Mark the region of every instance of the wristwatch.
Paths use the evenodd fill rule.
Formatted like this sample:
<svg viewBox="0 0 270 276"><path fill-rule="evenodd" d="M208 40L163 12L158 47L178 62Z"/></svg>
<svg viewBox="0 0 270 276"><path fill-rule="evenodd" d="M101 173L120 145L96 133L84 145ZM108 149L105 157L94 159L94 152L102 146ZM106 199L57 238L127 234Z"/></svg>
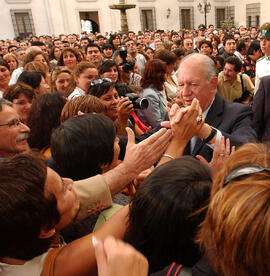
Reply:
<svg viewBox="0 0 270 276"><path fill-rule="evenodd" d="M215 128L211 127L211 132L207 138L202 140L204 143L207 143L212 140L215 135L216 135L217 131Z"/></svg>

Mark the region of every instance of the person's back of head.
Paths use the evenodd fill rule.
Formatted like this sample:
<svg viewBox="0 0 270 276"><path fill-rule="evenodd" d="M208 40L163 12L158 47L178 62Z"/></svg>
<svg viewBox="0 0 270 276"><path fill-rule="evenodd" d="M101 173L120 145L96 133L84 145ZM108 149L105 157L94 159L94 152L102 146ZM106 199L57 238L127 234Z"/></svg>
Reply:
<svg viewBox="0 0 270 276"><path fill-rule="evenodd" d="M198 239L203 249L210 264L217 275L232 276L236 276L240 275L251 276L256 275L261 276L268 275L270 270L270 263L267 261L270 257L270 245L269 240L270 226L269 222L270 208L270 185L269 187L270 176L269 165L270 167L269 148L262 144L245 144L230 156L220 172L215 179L211 193L211 199Z"/></svg>
<svg viewBox="0 0 270 276"><path fill-rule="evenodd" d="M209 198L211 186L211 178L209 168L202 164L197 160L192 157L183 157L167 163L157 168L149 175L138 189L130 205L130 210L128 227L126 232L125 239L148 258L150 271L151 272L157 271L174 261L187 266L192 266L200 259L200 250L195 244L193 240L200 224L204 218L204 212L193 214L195 212L205 206Z"/></svg>
<svg viewBox="0 0 270 276"><path fill-rule="evenodd" d="M61 115L61 123L72 117L73 117L77 116L79 112L81 112L85 114L90 113L97 113L106 114L107 110L106 106L102 103L100 99L94 96L90 95L85 95L77 97L76 97L66 102L66 103L62 110Z"/></svg>
<svg viewBox="0 0 270 276"><path fill-rule="evenodd" d="M49 230L57 224L60 218L57 208L57 202L55 197L51 194L45 194L44 189L47 173L47 167L45 161L33 155L27 154L19 154L12 158L0 162L0 216L1 220L0 237L1 246L0 251L0 258L7 257L23 260L29 260L47 251L53 239L49 238L40 239L39 235L42 228Z"/></svg>
<svg viewBox="0 0 270 276"><path fill-rule="evenodd" d="M39 71L25 71L21 73L18 79L18 82L22 82L30 86L34 89L37 89L40 85L43 76L44 79L46 77L44 73Z"/></svg>
<svg viewBox="0 0 270 276"><path fill-rule="evenodd" d="M114 143L116 135L115 128L111 119L104 115L100 114L86 114L74 117L67 120L52 133L51 142L51 150L52 156L56 162L60 175L64 177L68 177L77 180L87 178L101 173L104 167L108 166L112 163L114 155Z"/></svg>
<svg viewBox="0 0 270 276"><path fill-rule="evenodd" d="M28 141L31 148L36 148L41 150L50 146L50 138L52 130L60 125L60 116L62 109L66 102L65 98L58 91L53 93L48 93L39 95L33 103L30 110L27 124L31 130L30 137L29 135Z"/></svg>

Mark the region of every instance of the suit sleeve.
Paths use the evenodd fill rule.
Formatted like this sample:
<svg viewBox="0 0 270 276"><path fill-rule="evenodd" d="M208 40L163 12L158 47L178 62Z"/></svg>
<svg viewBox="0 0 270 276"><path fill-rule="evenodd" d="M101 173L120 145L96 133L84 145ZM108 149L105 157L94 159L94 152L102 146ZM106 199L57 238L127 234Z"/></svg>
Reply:
<svg viewBox="0 0 270 276"><path fill-rule="evenodd" d="M77 195L80 202L80 209L75 221L80 221L89 215L88 210L95 207L102 205L103 208L107 208L112 206L112 200L110 191L109 187L106 182L104 177L101 175L97 175L83 180L75 181L73 187Z"/></svg>
<svg viewBox="0 0 270 276"><path fill-rule="evenodd" d="M230 140L231 146L240 146L245 143L252 142L257 142L257 136L256 132L253 128L252 125L252 121L253 113L251 108L242 104L237 104L237 109L233 112L231 109L227 110L227 116L231 116L231 119L233 115L233 120L231 120L227 121L229 122L227 126L226 127L226 131L218 128L221 131L225 138L229 138ZM235 109L236 107L232 107Z"/></svg>
<svg viewBox="0 0 270 276"><path fill-rule="evenodd" d="M265 121L264 123L265 104L265 95L264 80L262 80L256 93L253 100L253 107L252 105L253 113L253 127L255 130L258 136L258 140L261 141L263 136L264 130Z"/></svg>

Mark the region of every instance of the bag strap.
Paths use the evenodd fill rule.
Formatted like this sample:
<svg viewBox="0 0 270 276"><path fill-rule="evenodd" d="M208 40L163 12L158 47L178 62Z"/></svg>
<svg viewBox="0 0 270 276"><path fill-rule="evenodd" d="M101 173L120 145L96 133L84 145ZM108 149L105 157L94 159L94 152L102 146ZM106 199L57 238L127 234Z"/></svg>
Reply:
<svg viewBox="0 0 270 276"><path fill-rule="evenodd" d="M62 247L57 247L59 248L53 248L53 249L49 251L44 262L43 269L41 275L42 276L53 276L54 274L54 268L55 260L61 248Z"/></svg>
<svg viewBox="0 0 270 276"><path fill-rule="evenodd" d="M240 77L242 90L242 95L245 91L244 86L242 73L240 73Z"/></svg>

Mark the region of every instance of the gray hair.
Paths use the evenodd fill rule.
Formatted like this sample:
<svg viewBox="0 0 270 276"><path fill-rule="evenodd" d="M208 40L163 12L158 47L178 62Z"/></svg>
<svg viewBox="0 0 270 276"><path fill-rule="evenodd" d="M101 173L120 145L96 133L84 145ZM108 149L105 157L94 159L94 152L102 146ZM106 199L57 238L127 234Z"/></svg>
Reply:
<svg viewBox="0 0 270 276"><path fill-rule="evenodd" d="M9 101L3 98L1 98L0 101L0 113L3 109L3 105L6 105L12 107L12 103Z"/></svg>
<svg viewBox="0 0 270 276"><path fill-rule="evenodd" d="M180 67L182 63L183 63L187 60L192 59L196 60L197 63L201 65L204 71L206 79L209 83L214 77L217 77L217 71L215 63L212 59L205 55L197 53L193 53L186 56L182 59L180 64L179 67Z"/></svg>

